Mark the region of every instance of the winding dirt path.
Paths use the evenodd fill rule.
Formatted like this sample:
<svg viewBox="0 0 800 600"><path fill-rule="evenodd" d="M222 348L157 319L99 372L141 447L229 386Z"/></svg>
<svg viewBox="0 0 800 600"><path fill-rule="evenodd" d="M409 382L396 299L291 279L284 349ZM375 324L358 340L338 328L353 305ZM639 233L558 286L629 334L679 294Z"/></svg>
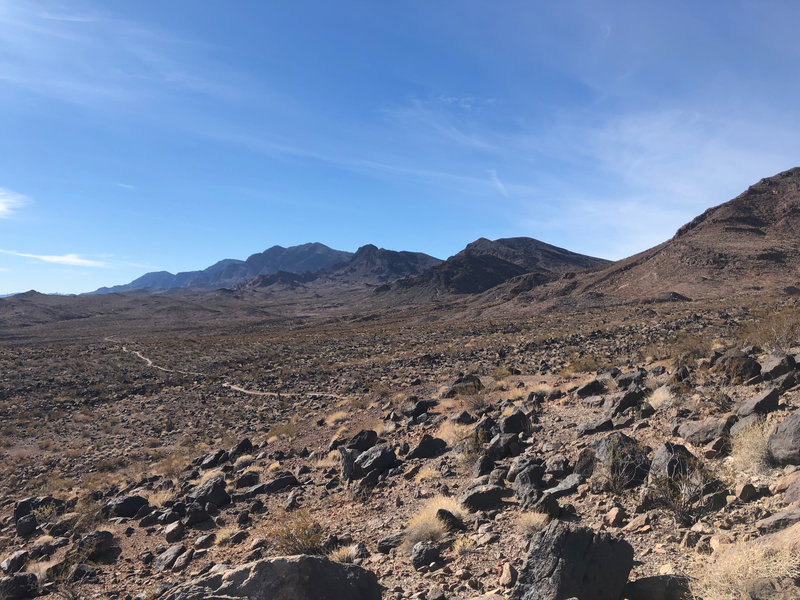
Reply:
<svg viewBox="0 0 800 600"><path fill-rule="evenodd" d="M302 395L310 398L319 397L326 397L341 400L348 400L349 397L331 393L318 391L299 393L290 393L269 392L247 389L229 382L222 382L222 386L237 392L249 395L268 397L295 396ZM123 352L133 355L145 362L148 367L159 370L163 372L204 377L214 377L207 374L199 372L171 369L155 364L153 360L143 354L139 351L129 349L125 344L108 336L105 340L111 342L120 344Z"/></svg>

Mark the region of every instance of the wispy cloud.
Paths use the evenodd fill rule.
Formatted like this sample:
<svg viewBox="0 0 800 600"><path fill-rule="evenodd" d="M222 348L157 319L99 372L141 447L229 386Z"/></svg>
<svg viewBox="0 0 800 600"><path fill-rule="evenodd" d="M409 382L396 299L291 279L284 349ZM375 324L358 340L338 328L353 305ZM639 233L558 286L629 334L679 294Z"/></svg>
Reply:
<svg viewBox="0 0 800 600"><path fill-rule="evenodd" d="M26 196L16 193L4 188L0 188L0 218L9 218L15 210L22 206L30 201Z"/></svg>
<svg viewBox="0 0 800 600"><path fill-rule="evenodd" d="M108 263L83 258L76 254L52 255L42 255L25 253L9 250L0 249L0 253L26 258L34 259L44 262L70 266L93 267L105 267Z"/></svg>
<svg viewBox="0 0 800 600"><path fill-rule="evenodd" d="M492 182L499 192L505 197L509 197L508 191L503 183L499 178L496 170L490 168L487 172L490 176Z"/></svg>
<svg viewBox="0 0 800 600"><path fill-rule="evenodd" d="M133 185L119 182L112 182L112 185L125 189L129 190L133 190L137 188Z"/></svg>

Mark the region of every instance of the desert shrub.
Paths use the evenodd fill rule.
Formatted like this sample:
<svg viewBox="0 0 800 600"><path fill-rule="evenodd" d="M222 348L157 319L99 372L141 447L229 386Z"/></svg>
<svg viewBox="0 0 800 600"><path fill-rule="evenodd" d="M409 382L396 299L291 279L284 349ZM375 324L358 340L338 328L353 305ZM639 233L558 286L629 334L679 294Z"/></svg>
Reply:
<svg viewBox="0 0 800 600"><path fill-rule="evenodd" d="M300 430L299 415L295 415L290 420L272 425L269 429L268 433L268 437L294 437Z"/></svg>
<svg viewBox="0 0 800 600"><path fill-rule="evenodd" d="M779 309L773 307L756 314L751 322L744 325L739 332L742 342L747 345L756 345L770 351L787 351L800 340L800 310L794 307L786 307Z"/></svg>
<svg viewBox="0 0 800 600"><path fill-rule="evenodd" d="M244 469L250 466L254 461L254 457L251 455L244 455L239 457L235 460L234 465L235 470L239 471Z"/></svg>
<svg viewBox="0 0 800 600"><path fill-rule="evenodd" d="M762 419L752 425L737 432L731 439L731 445L730 462L736 470L753 475L769 473L771 466L768 451L768 440L773 425Z"/></svg>
<svg viewBox="0 0 800 600"><path fill-rule="evenodd" d="M727 550L712 564L703 563L696 568L691 586L692 595L698 600L749 600L754 597L750 592L766 583L775 583L800 577L800 552L795 548L769 546L764 543L739 544Z"/></svg>
<svg viewBox="0 0 800 600"><path fill-rule="evenodd" d="M278 553L284 555L309 554L321 554L325 533L321 524L305 509L301 509L288 514L267 533L273 548Z"/></svg>
<svg viewBox="0 0 800 600"><path fill-rule="evenodd" d="M477 544L473 539L466 536L459 536L453 544L453 550L456 554L461 555L467 554L471 552L476 548Z"/></svg>
<svg viewBox="0 0 800 600"><path fill-rule="evenodd" d="M417 473L414 478L415 481L418 482L426 480L434 479L440 476L441 474L440 472L432 468L428 467L422 467Z"/></svg>
<svg viewBox="0 0 800 600"><path fill-rule="evenodd" d="M666 352L672 359L672 363L675 368L679 368L685 366L694 366L695 362L699 359L710 356L713 345L713 340L709 337L705 335L694 333L681 333L676 338L667 348Z"/></svg>
<svg viewBox="0 0 800 600"><path fill-rule="evenodd" d="M448 446L453 447L465 440L471 433L474 428L469 425L457 423L447 420L441 424L437 432L437 436L447 442Z"/></svg>
<svg viewBox="0 0 800 600"><path fill-rule="evenodd" d="M455 499L444 496L435 496L426 502L410 521L405 531L405 537L403 546L407 551L420 541L439 541L447 535L448 531L444 522L437 517L437 511L442 508L463 519L466 514L464 508Z"/></svg>
<svg viewBox="0 0 800 600"><path fill-rule="evenodd" d="M155 472L169 478L177 477L188 465L188 461L185 455L181 453L173 453L160 460L155 466Z"/></svg>
<svg viewBox="0 0 800 600"><path fill-rule="evenodd" d="M520 514L517 520L517 527L524 535L531 535L541 530L550 522L551 518L547 513L533 512L524 512Z"/></svg>
<svg viewBox="0 0 800 600"><path fill-rule="evenodd" d="M476 414L480 414L486 410L489 406L490 402L485 389L475 393L464 396L464 404L468 411Z"/></svg>
<svg viewBox="0 0 800 600"><path fill-rule="evenodd" d="M649 497L654 506L661 508L670 513L679 525L691 525L713 509L712 500L709 496L719 490L720 482L702 460L695 457L685 459L685 468L677 468L674 473L652 478L649 484Z"/></svg>
<svg viewBox="0 0 800 600"><path fill-rule="evenodd" d="M327 426L331 427L338 426L342 424L348 420L350 415L347 411L337 411L329 415L325 418L325 422Z"/></svg>
<svg viewBox="0 0 800 600"><path fill-rule="evenodd" d="M356 544L346 546L341 546L328 553L327 557L332 561L342 563L352 563L356 560L357 556L358 545Z"/></svg>
<svg viewBox="0 0 800 600"><path fill-rule="evenodd" d="M510 370L507 367L499 366L492 371L491 376L495 381L501 381L507 378L512 374Z"/></svg>
<svg viewBox="0 0 800 600"><path fill-rule="evenodd" d="M323 469L337 467L339 466L341 461L340 456L338 450L333 450L323 457L318 458L314 460L313 464L316 469Z"/></svg>
<svg viewBox="0 0 800 600"><path fill-rule="evenodd" d="M589 354L583 354L585 355L575 356L569 363L568 371L570 370L574 373L585 373L596 372L602 369L606 366L605 362L601 360L596 356Z"/></svg>

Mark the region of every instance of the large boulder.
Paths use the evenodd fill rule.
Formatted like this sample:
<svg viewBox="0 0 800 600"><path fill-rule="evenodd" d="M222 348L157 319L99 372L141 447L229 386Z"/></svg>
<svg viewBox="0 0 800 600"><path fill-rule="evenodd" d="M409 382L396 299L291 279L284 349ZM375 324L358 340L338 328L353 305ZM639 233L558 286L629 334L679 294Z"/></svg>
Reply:
<svg viewBox="0 0 800 600"><path fill-rule="evenodd" d="M414 448L410 450L407 456L408 459L423 458L432 458L444 453L447 448L447 444L444 440L437 438L425 433L422 438Z"/></svg>
<svg viewBox="0 0 800 600"><path fill-rule="evenodd" d="M770 436L768 442L768 451L771 458L780 465L796 465L800 464L800 410L795 410L781 423L777 426L775 430Z"/></svg>
<svg viewBox="0 0 800 600"><path fill-rule="evenodd" d="M573 597L596 600L619 600L633 564L633 549L630 544L607 533L596 533L590 529L559 521L552 521L547 527L533 536L529 544L528 554L511 595L511 600L563 600Z"/></svg>
<svg viewBox="0 0 800 600"><path fill-rule="evenodd" d="M602 475L608 478L608 482L611 487L619 490L640 485L646 480L650 467L650 462L647 456L647 450L634 439L620 432L614 432L590 444L591 449L595 452L596 462L603 466Z"/></svg>
<svg viewBox="0 0 800 600"><path fill-rule="evenodd" d="M378 473L382 473L394 465L396 461L396 456L394 451L391 447L385 445L377 445L364 452L357 457L354 462L355 477L363 476L371 471L375 471Z"/></svg>
<svg viewBox="0 0 800 600"><path fill-rule="evenodd" d="M220 475L210 479L205 482L190 489L186 496L188 503L196 502L202 505L210 502L219 508L229 503L231 499L226 490L226 485L224 476Z"/></svg>
<svg viewBox="0 0 800 600"><path fill-rule="evenodd" d="M738 415L744 417L754 414L765 414L777 410L780 396L780 392L777 388L773 387L768 389L749 400L742 402L739 406L737 410Z"/></svg>
<svg viewBox="0 0 800 600"><path fill-rule="evenodd" d="M445 395L445 398L452 398L458 395L468 395L475 394L482 390L484 387L479 377L475 374L467 374L459 377Z"/></svg>
<svg viewBox="0 0 800 600"><path fill-rule="evenodd" d="M300 555L299 556L271 558L249 563L230 569L211 573L177 586L162 596L162 600L193 600L246 598L250 600L271 600L281 598L296 598L306 600L381 600L381 588L374 573L355 565L335 563L323 557Z"/></svg>
<svg viewBox="0 0 800 600"><path fill-rule="evenodd" d="M725 437L736 420L731 414L727 417L721 418L708 418L701 421L688 421L681 424L678 428L678 435L691 444L698 446L702 446L707 444L718 438Z"/></svg>
<svg viewBox="0 0 800 600"><path fill-rule="evenodd" d="M104 506L103 511L104 515L108 517L122 517L131 518L135 516L141 508L148 505L148 501L144 497L136 495L131 495L112 499Z"/></svg>
<svg viewBox="0 0 800 600"><path fill-rule="evenodd" d="M0 578L0 598L7 600L12 600L32 598L38 595L38 579L36 575L32 573L17 573L10 576Z"/></svg>

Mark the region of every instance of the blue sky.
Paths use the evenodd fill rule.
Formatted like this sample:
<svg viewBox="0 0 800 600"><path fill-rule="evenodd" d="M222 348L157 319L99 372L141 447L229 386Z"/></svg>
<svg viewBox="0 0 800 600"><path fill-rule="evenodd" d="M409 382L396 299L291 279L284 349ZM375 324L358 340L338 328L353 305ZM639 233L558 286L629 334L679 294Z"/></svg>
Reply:
<svg viewBox="0 0 800 600"><path fill-rule="evenodd" d="M670 238L678 227L708 207L730 199L761 178L800 164L800 37L796 34L800 5L795 2L672 2L396 1L205 2L170 0L44 2L0 0L0 294L29 290L70 293L126 282L150 270L197 270L226 257L242 258L271 246L318 241L349 251L369 242L389 249L422 251L445 258L478 237L529 236L579 252L617 260Z"/></svg>

